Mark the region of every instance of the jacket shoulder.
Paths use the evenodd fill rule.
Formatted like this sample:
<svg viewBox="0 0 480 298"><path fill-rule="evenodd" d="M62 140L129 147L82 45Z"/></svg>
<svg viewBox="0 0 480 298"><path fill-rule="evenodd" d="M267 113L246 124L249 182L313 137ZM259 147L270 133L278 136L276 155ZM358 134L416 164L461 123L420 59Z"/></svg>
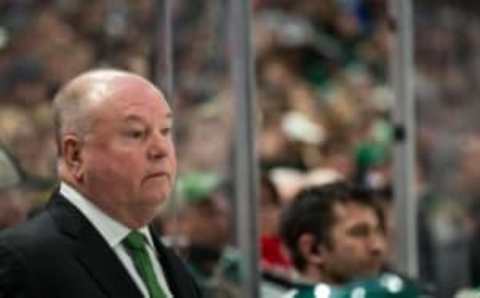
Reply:
<svg viewBox="0 0 480 298"><path fill-rule="evenodd" d="M54 222L50 215L46 212L42 212L41 214L30 220L15 227L4 230L0 232L0 247L9 247L16 251L22 251L31 247L35 247L36 250L43 247L44 244L49 243L56 240L59 235Z"/></svg>
<svg viewBox="0 0 480 298"><path fill-rule="evenodd" d="M49 233L40 226L49 226L48 219L42 216L31 221L0 232L0 298L8 298L13 297L17 298L28 297L34 297L26 293L31 293L30 284L27 280L32 266L35 262L41 256L45 241Z"/></svg>
<svg viewBox="0 0 480 298"><path fill-rule="evenodd" d="M25 285L22 278L25 274L25 266L12 250L10 250L3 246L0 246L0 298L21 297L27 297L26 292L26 283Z"/></svg>

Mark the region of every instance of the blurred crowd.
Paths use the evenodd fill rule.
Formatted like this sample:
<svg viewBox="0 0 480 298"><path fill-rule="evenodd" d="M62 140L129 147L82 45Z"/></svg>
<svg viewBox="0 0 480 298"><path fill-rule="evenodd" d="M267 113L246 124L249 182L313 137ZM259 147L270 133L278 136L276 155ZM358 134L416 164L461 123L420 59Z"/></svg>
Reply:
<svg viewBox="0 0 480 298"><path fill-rule="evenodd" d="M396 22L388 12L386 0L254 0L253 37L256 72L256 104L257 150L262 172L259 221L262 232L262 266L282 271L292 265L282 252L277 230L280 211L304 188L344 179L368 189L382 191L392 188L392 147L394 143L390 111L394 100L389 74ZM163 67L158 52L169 43L162 34L161 7L154 0L0 0L0 145L15 157L14 166L20 169L23 183L0 185L0 228L23 221L46 201L45 193L55 184L55 147L50 102L58 87L79 73L93 67L114 67L127 69L151 78ZM459 288L480 285L480 256L476 253L480 234L479 210L480 172L475 162L480 159L480 122L476 121L480 73L480 24L468 1L415 1L415 78L417 134L417 186L419 201L419 246L421 279L434 285L448 298ZM178 193L180 201L199 201L192 205L179 203L179 218L159 217L158 226L170 236L181 230L186 239L176 241L197 242L188 254L199 272L211 276L229 275L226 281L208 280L207 284L222 284L225 293L236 292L229 285L238 281L234 249L224 255L201 244L209 230L200 224L202 218L212 219L218 211L222 216L215 225L220 230L211 241L222 247L233 244L231 209L234 205L232 186L219 186L203 174L196 177L192 173L214 173L218 176L232 178L233 145L235 111L229 69L234 50L229 45L229 40L235 37L227 23L230 18L228 0L196 1L177 0L173 2L172 30L174 85L172 100L176 116L177 145L181 178L179 184L193 185L193 194ZM215 189L215 199L206 203L201 200L212 195L202 192L205 185ZM393 197L384 194L385 211L389 212ZM203 263L204 256L216 261ZM223 266L212 266L221 258ZM387 214L388 227L394 220Z"/></svg>

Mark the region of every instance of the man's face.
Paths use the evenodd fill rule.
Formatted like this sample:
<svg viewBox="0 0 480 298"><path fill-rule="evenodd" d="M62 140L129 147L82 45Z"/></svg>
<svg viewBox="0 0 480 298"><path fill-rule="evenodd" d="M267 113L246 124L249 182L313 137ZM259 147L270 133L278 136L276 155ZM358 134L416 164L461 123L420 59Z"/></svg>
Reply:
<svg viewBox="0 0 480 298"><path fill-rule="evenodd" d="M330 245L324 248L324 273L326 277L336 284L342 284L358 278L366 278L374 276L379 273L384 260L386 245L385 237L381 229L378 217L373 208L353 202L348 202L345 204L337 204L333 207L336 219L330 234Z"/></svg>
<svg viewBox="0 0 480 298"><path fill-rule="evenodd" d="M176 174L176 159L172 137L172 117L170 109L163 97L154 87L137 78L123 78L118 80L115 90L108 97L93 108L93 127L86 136L81 151L83 166L81 179L84 186L85 195L97 201L104 208L124 211L133 210L145 210L158 207L170 194Z"/></svg>
<svg viewBox="0 0 480 298"><path fill-rule="evenodd" d="M229 239L231 211L227 201L221 194L214 194L210 200L189 207L183 219L183 229L192 244L204 246L214 249L222 249L227 244Z"/></svg>

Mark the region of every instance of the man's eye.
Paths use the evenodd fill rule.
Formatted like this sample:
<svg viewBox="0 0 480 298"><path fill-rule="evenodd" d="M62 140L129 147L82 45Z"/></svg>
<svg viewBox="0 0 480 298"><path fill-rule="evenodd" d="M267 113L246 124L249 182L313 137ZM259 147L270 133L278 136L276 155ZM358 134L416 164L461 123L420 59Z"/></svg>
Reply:
<svg viewBox="0 0 480 298"><path fill-rule="evenodd" d="M129 137L135 139L139 139L143 138L144 134L144 132L140 130L131 130L133 131L129 131L125 134Z"/></svg>
<svg viewBox="0 0 480 298"><path fill-rule="evenodd" d="M167 136L171 134L171 129L169 126L168 128L164 128L161 130L161 134L164 136Z"/></svg>
<svg viewBox="0 0 480 298"><path fill-rule="evenodd" d="M371 230L371 229L365 226L359 226L355 227L352 227L354 228L350 229L349 233L351 236L360 237L366 237L370 234Z"/></svg>

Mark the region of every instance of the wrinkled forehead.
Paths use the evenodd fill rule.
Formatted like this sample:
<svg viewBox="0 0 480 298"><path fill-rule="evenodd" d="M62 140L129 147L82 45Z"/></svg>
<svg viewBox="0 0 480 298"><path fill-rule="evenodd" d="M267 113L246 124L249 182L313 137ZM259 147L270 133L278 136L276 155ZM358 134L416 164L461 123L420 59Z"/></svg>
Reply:
<svg viewBox="0 0 480 298"><path fill-rule="evenodd" d="M141 109L159 113L158 116L171 117L171 109L162 92L152 84L141 77L133 76L120 76L106 82L99 82L93 84L92 92L94 96L92 96L92 104L101 109L109 109L123 111L124 113L137 111Z"/></svg>

